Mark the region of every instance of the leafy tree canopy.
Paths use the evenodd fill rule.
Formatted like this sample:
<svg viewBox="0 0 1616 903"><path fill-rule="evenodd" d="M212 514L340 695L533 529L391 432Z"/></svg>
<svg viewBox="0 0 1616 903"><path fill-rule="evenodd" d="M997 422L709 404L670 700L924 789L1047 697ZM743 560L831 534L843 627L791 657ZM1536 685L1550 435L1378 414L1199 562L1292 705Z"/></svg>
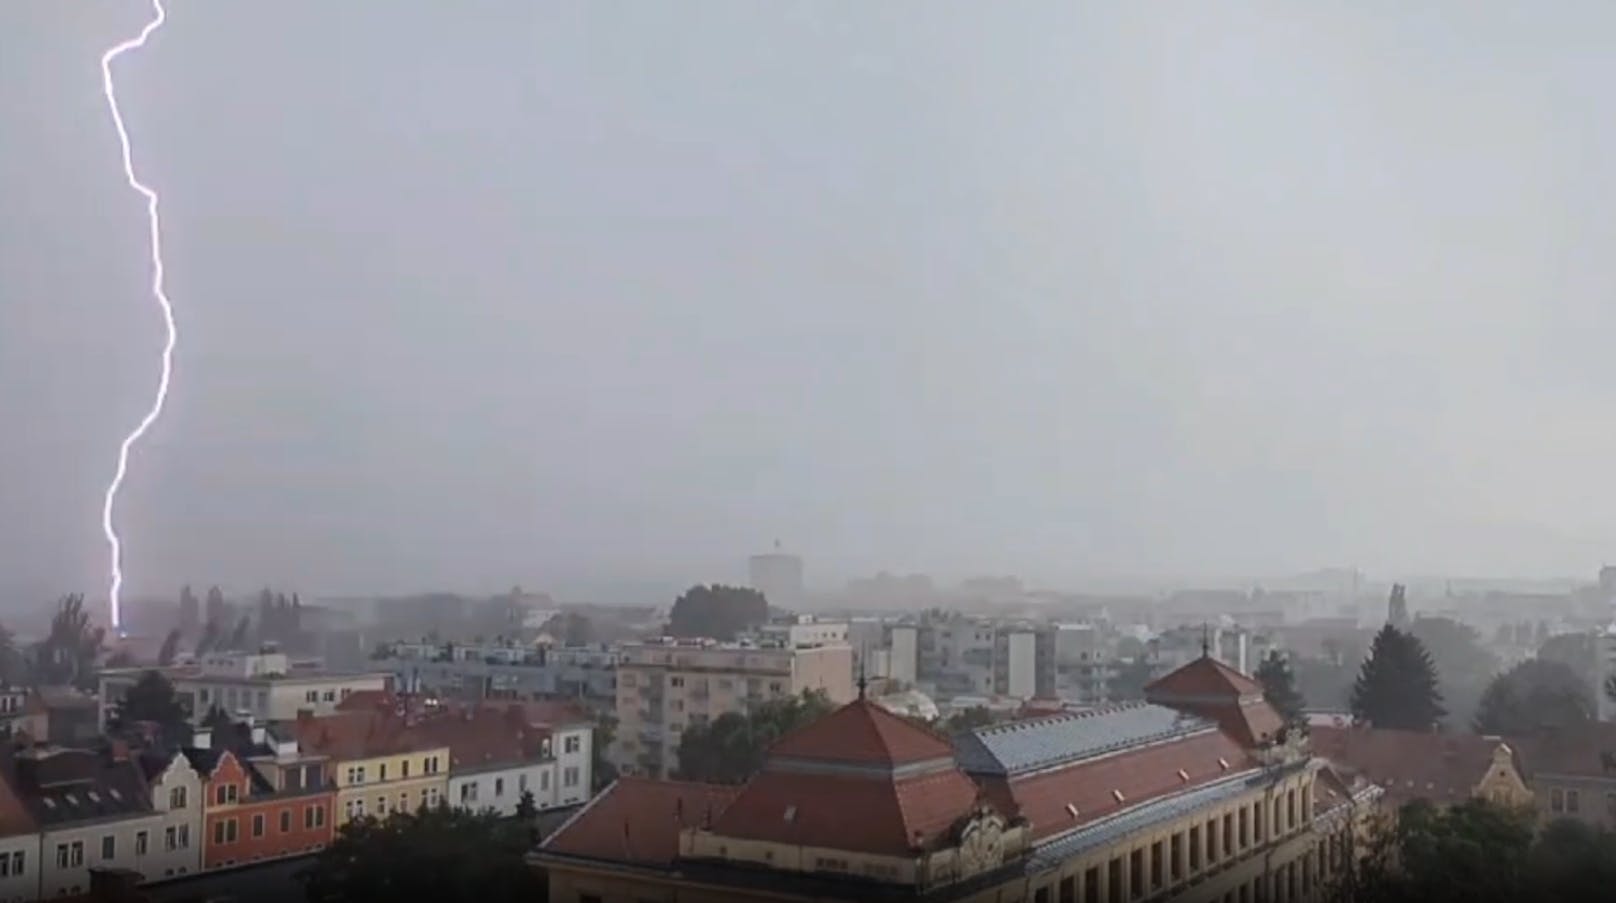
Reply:
<svg viewBox="0 0 1616 903"><path fill-rule="evenodd" d="M166 741L172 745L182 745L190 741L189 713L178 698L172 684L158 671L146 671L114 706L108 723L115 732L127 731L139 722L151 722L157 725Z"/></svg>
<svg viewBox="0 0 1616 903"><path fill-rule="evenodd" d="M1263 686L1265 699L1288 723L1295 724L1302 721L1306 702L1297 688L1295 678L1287 658L1278 651L1273 651L1259 664L1255 677Z"/></svg>
<svg viewBox="0 0 1616 903"><path fill-rule="evenodd" d="M822 691L804 691L802 695L768 700L747 713L726 713L704 725L692 725L682 733L679 748L680 776L687 780L733 784L740 783L761 769L767 749L780 737L829 713L835 707Z"/></svg>
<svg viewBox="0 0 1616 903"><path fill-rule="evenodd" d="M1570 666L1553 660L1534 659L1522 662L1494 679L1483 694L1473 725L1478 733L1510 736L1526 734L1547 728L1568 726L1590 720L1594 714L1594 702L1590 688Z"/></svg>
<svg viewBox="0 0 1616 903"><path fill-rule="evenodd" d="M713 584L709 586L693 586L676 600L671 611L668 634L677 637L707 637L723 640L733 640L738 633L763 625L768 619L768 606L764 596L754 589Z"/></svg>
<svg viewBox="0 0 1616 903"><path fill-rule="evenodd" d="M529 825L487 812L475 814L443 806L414 813L397 813L384 820L360 818L343 827L334 841L302 876L307 899L315 903L344 903L388 899L432 900L444 903L526 903L544 899L547 891L543 877L523 861L531 840Z"/></svg>

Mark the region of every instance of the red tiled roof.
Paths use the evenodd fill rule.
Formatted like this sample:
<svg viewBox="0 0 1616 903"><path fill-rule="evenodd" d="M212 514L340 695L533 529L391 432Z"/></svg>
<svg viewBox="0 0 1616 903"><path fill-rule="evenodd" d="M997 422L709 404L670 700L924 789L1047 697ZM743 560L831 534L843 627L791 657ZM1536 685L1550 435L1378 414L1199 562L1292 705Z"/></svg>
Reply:
<svg viewBox="0 0 1616 903"><path fill-rule="evenodd" d="M1553 729L1528 737L1513 737L1508 740L1524 773L1541 773L1609 779L1616 760L1616 722L1586 722L1578 725Z"/></svg>
<svg viewBox="0 0 1616 903"><path fill-rule="evenodd" d="M342 699L336 707L336 711L342 712L359 711L382 708L391 708L396 706L398 699L392 690L360 690L349 693L346 698Z"/></svg>
<svg viewBox="0 0 1616 903"><path fill-rule="evenodd" d="M448 713L424 719L417 724L416 729L429 745L450 747L451 770L486 768L535 760L539 758L543 739L549 735L546 729L528 726L518 710L503 711L489 706L461 713Z"/></svg>
<svg viewBox="0 0 1616 903"><path fill-rule="evenodd" d="M441 747L445 745L426 736L403 718L386 711L372 710L352 711L317 717L305 717L292 722L291 727L300 749L306 752L328 756L335 760L353 759Z"/></svg>
<svg viewBox="0 0 1616 903"><path fill-rule="evenodd" d="M1310 729L1311 747L1317 755L1342 764L1385 789L1387 802L1398 806L1417 798L1444 805L1468 800L1494 763L1494 752L1504 745L1502 739L1468 734L1452 734L1357 727L1343 728L1316 726Z"/></svg>
<svg viewBox="0 0 1616 903"><path fill-rule="evenodd" d="M732 800L738 788L689 782L665 781L623 776L595 798L541 844L541 852L649 866L668 866L678 857L680 829L704 825L711 811L715 818Z"/></svg>
<svg viewBox="0 0 1616 903"><path fill-rule="evenodd" d="M1251 678L1209 656L1198 658L1146 686L1146 699L1159 698L1223 697L1235 698L1263 694L1262 686Z"/></svg>
<svg viewBox="0 0 1616 903"><path fill-rule="evenodd" d="M712 832L729 837L900 856L932 844L972 811L980 796L980 788L956 767L943 770L896 780L829 774L766 770L752 778L713 824Z"/></svg>
<svg viewBox="0 0 1616 903"><path fill-rule="evenodd" d="M1256 767L1246 747L1221 731L1209 730L1189 737L1078 762L1070 766L1013 779L996 777L983 779L985 793L1001 812L1027 818L1035 839L1051 836L1163 795L1178 792ZM1067 805L1075 806L1078 814L1074 817Z"/></svg>
<svg viewBox="0 0 1616 903"><path fill-rule="evenodd" d="M783 736L768 750L771 757L871 765L887 767L931 760L953 758L953 747L944 737L892 713L867 699L859 699L813 722Z"/></svg>

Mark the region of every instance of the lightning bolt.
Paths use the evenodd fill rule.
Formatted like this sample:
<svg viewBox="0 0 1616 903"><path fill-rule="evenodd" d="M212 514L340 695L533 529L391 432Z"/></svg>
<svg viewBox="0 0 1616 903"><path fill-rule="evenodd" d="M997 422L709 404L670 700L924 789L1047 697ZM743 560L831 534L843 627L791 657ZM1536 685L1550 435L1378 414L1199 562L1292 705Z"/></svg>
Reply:
<svg viewBox="0 0 1616 903"><path fill-rule="evenodd" d="M149 410L119 446L115 473L106 491L102 513L102 527L109 548L111 577L109 600L111 625L118 635L124 635L120 604L120 595L123 583L122 542L115 526L114 509L118 494L127 475L131 450L162 414L168 395L172 372L172 362L177 336L172 306L164 290L164 268L161 250L158 194L138 179L133 162L130 138L118 105L112 71L112 63L127 52L142 48L148 39L167 19L161 0L152 0L154 16L137 35L110 48L101 57L104 95L120 141L123 170L128 185L146 200L152 274L151 291L160 309L166 330L157 392Z"/></svg>

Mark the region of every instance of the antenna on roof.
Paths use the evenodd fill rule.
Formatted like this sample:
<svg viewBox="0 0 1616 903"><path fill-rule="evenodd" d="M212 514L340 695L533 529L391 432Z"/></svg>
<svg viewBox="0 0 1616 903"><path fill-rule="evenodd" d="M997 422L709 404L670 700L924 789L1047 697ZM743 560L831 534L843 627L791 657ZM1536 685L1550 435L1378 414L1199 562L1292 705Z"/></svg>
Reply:
<svg viewBox="0 0 1616 903"><path fill-rule="evenodd" d="M1203 621L1203 633L1201 645L1202 658L1210 657L1210 639L1209 622Z"/></svg>
<svg viewBox="0 0 1616 903"><path fill-rule="evenodd" d="M860 658L858 675L856 683L857 689L857 698L863 701L866 697L867 684L865 655L861 655Z"/></svg>

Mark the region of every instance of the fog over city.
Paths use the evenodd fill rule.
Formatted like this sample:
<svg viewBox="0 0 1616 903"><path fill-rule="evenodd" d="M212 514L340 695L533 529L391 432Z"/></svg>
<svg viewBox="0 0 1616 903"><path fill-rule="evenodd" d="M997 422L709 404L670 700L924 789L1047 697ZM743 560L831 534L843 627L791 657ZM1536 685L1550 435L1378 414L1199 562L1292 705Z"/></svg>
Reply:
<svg viewBox="0 0 1616 903"><path fill-rule="evenodd" d="M174 0L168 25L119 74L142 174L163 193L169 284L182 329L171 408L136 457L120 510L132 593L173 594L181 583L302 587L307 593L494 592L518 583L566 595L606 583L672 585L743 577L744 557L782 540L825 586L883 569L949 578L1003 572L1043 586L1132 577L1276 575L1346 565L1377 575L1588 576L1616 550L1610 462L1616 459L1616 387L1606 352L1616 323L1616 225L1608 213L1616 146L1611 4L1364 3L1140 5L940 3L206 2ZM138 4L0 3L0 594L35 605L66 591L106 593L100 505L118 441L149 404L161 334L148 296L142 208L121 180L96 61L148 15Z"/></svg>

